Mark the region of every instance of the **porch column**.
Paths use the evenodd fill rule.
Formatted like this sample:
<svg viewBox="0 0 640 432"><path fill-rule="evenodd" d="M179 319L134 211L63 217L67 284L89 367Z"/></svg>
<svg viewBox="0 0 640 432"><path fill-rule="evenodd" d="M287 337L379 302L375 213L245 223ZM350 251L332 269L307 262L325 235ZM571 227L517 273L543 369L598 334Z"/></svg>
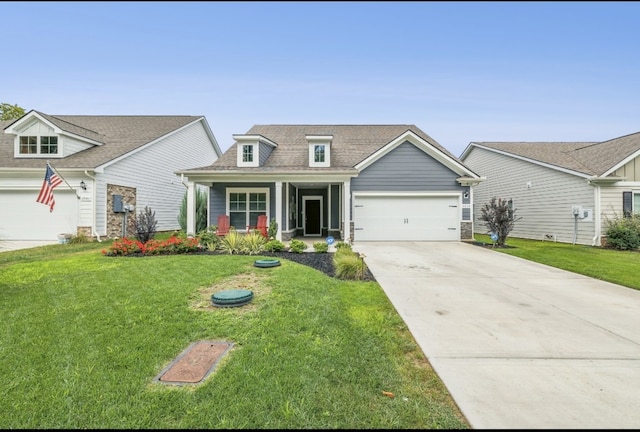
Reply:
<svg viewBox="0 0 640 432"><path fill-rule="evenodd" d="M276 235L276 239L280 241L282 240L282 205L283 201L282 190L282 182L278 180L275 184L275 218L278 224L278 229Z"/></svg>
<svg viewBox="0 0 640 432"><path fill-rule="evenodd" d="M344 242L349 242L351 234L351 202L350 181L344 181L343 184L343 231L341 235Z"/></svg>
<svg viewBox="0 0 640 432"><path fill-rule="evenodd" d="M197 233L195 232L196 228L196 190L194 182L187 182L187 195L186 230L186 234L195 236Z"/></svg>

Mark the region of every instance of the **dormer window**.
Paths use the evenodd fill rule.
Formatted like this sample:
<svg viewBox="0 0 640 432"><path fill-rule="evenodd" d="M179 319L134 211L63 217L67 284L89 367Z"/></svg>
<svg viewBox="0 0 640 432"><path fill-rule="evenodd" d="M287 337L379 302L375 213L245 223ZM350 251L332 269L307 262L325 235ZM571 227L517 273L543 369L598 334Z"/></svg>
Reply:
<svg viewBox="0 0 640 432"><path fill-rule="evenodd" d="M333 136L331 135L306 135L309 146L309 167L330 167L330 147Z"/></svg>
<svg viewBox="0 0 640 432"><path fill-rule="evenodd" d="M58 136L19 136L19 155L36 155L41 154L54 155L58 154Z"/></svg>
<svg viewBox="0 0 640 432"><path fill-rule="evenodd" d="M237 167L257 167L261 166L260 162L264 163L270 153L278 145L270 140L260 135L233 135L233 136L237 143Z"/></svg>
<svg viewBox="0 0 640 432"><path fill-rule="evenodd" d="M254 159L254 145L248 144L243 144L242 147L242 162L245 163L252 163Z"/></svg>

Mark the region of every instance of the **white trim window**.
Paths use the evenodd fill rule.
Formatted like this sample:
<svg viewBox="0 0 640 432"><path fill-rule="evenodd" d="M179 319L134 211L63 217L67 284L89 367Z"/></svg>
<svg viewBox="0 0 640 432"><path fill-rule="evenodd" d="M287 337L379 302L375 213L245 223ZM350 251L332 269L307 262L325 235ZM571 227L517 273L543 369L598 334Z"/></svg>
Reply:
<svg viewBox="0 0 640 432"><path fill-rule="evenodd" d="M58 155L58 136L29 136L25 135L23 136L19 136L19 155Z"/></svg>
<svg viewBox="0 0 640 432"><path fill-rule="evenodd" d="M309 147L309 167L330 167L330 153L331 143L333 136L331 135L306 135Z"/></svg>
<svg viewBox="0 0 640 432"><path fill-rule="evenodd" d="M249 227L253 227L257 226L258 215L268 215L269 199L269 188L244 189L238 188L227 188L227 207L230 218L230 225L236 228L236 230L243 230Z"/></svg>

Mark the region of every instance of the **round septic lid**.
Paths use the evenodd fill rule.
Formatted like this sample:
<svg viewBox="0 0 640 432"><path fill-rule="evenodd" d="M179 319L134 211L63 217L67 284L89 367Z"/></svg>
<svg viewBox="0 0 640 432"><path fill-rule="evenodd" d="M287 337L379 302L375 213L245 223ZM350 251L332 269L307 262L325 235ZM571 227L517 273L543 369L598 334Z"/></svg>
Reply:
<svg viewBox="0 0 640 432"><path fill-rule="evenodd" d="M280 265L280 261L276 259L266 259L262 260L257 260L254 262L254 266L259 267L271 267L278 266Z"/></svg>
<svg viewBox="0 0 640 432"><path fill-rule="evenodd" d="M249 290L226 290L213 294L211 297L212 303L219 306L238 306L249 302L253 297L253 292Z"/></svg>

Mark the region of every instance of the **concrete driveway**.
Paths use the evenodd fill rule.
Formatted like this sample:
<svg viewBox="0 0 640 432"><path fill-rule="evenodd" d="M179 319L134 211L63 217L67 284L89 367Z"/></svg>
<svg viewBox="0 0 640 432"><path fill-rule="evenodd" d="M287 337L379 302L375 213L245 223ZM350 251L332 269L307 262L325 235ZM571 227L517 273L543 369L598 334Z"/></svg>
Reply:
<svg viewBox="0 0 640 432"><path fill-rule="evenodd" d="M28 240L22 241L4 240L0 240L0 252L11 251L31 248L53 244L57 244L57 241L44 241Z"/></svg>
<svg viewBox="0 0 640 432"><path fill-rule="evenodd" d="M517 258L469 244L456 242L409 242L389 243L364 242L354 244L354 250L365 254L365 261L473 428L539 429L554 428L640 429L640 291L597 280Z"/></svg>

